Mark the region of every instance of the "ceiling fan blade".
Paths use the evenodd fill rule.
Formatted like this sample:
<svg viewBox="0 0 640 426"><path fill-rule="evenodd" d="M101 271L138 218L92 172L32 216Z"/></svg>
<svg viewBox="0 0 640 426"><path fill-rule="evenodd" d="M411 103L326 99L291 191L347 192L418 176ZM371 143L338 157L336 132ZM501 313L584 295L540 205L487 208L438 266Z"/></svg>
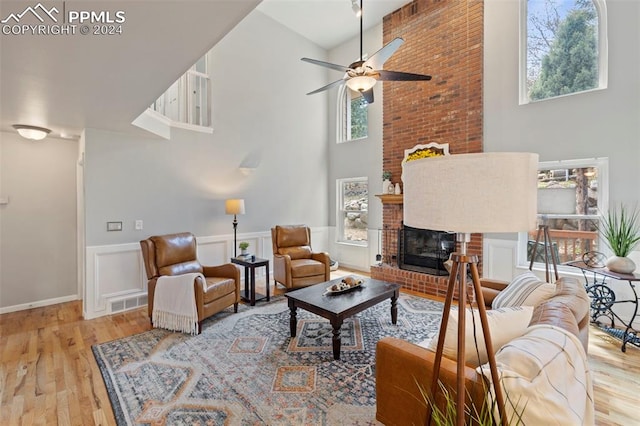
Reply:
<svg viewBox="0 0 640 426"><path fill-rule="evenodd" d="M364 66L367 66L375 70L381 69L383 65L404 42L404 39L398 37L388 43L375 53L371 57L365 61Z"/></svg>
<svg viewBox="0 0 640 426"><path fill-rule="evenodd" d="M310 63L328 68L339 71L344 72L345 72L350 69L348 66L345 66L326 62L308 58L304 57L300 60Z"/></svg>
<svg viewBox="0 0 640 426"><path fill-rule="evenodd" d="M344 79L340 79L340 80L335 81L324 86L311 92L307 93L307 95L309 95L321 92L327 90L344 82Z"/></svg>
<svg viewBox="0 0 640 426"><path fill-rule="evenodd" d="M365 100L368 104L372 104L374 102L374 98L373 87L366 91L360 92Z"/></svg>
<svg viewBox="0 0 640 426"><path fill-rule="evenodd" d="M385 81L423 81L430 80L433 78L429 75L426 75L393 71L378 70L374 71L379 74L378 80Z"/></svg>

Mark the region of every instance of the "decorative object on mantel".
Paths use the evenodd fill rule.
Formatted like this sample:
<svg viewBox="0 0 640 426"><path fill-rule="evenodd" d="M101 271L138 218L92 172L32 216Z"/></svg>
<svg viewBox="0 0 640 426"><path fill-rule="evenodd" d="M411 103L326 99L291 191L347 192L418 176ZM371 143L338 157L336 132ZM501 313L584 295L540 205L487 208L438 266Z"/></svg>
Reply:
<svg viewBox="0 0 640 426"><path fill-rule="evenodd" d="M395 195L399 195L403 192L401 192L401 188L399 183L395 183L394 192Z"/></svg>
<svg viewBox="0 0 640 426"><path fill-rule="evenodd" d="M391 180L392 175L390 171L383 171L382 175L383 181L382 186L382 190L381 194L388 194L388 189L391 184L390 178Z"/></svg>
<svg viewBox="0 0 640 426"><path fill-rule="evenodd" d="M390 183L388 187L387 194L393 195L395 192L395 187L393 183Z"/></svg>
<svg viewBox="0 0 640 426"><path fill-rule="evenodd" d="M618 209L609 210L606 217L602 221L599 227L600 232L615 255L606 260L606 266L610 271L627 274L633 273L636 268L635 262L627 257L634 248L640 241L640 225L638 224L639 212L637 207L629 211L622 203Z"/></svg>
<svg viewBox="0 0 640 426"><path fill-rule="evenodd" d="M402 173L401 179L404 183L404 167L407 162L419 159L426 158L450 155L449 150L449 144L441 144L434 142L427 144L420 144L416 145L412 148L404 150L404 157L401 163L403 172Z"/></svg>
<svg viewBox="0 0 640 426"><path fill-rule="evenodd" d="M496 403L503 426L509 424L490 333L484 300L479 281L478 256L467 254L466 249L472 232L512 232L527 231L535 227L537 204L537 176L538 154L495 152L486 153L451 155L405 162L403 166L405 199L403 214L404 224L418 228L457 232L461 250L451 254L452 265L443 313L450 312L456 288L459 306L467 306L467 264L470 268L474 292L489 362L490 379L493 389L491 396ZM464 340L458 340L457 357L457 378L456 400L458 425L464 425L465 416L464 409L466 397L464 368L465 353ZM435 358L433 378L429 396L435 400L439 387L440 370L449 315L445 314L442 319ZM458 309L458 336L464 336L467 309ZM429 179L435 175L439 179Z"/></svg>

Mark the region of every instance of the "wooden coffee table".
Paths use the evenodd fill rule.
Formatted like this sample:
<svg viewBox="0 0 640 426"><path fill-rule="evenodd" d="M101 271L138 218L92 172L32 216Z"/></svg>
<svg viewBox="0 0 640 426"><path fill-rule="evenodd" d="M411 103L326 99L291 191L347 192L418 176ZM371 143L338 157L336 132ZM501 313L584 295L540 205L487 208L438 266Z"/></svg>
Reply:
<svg viewBox="0 0 640 426"><path fill-rule="evenodd" d="M374 279L364 278L364 283L359 287L337 294L325 294L327 288L333 284L340 282L341 278L290 292L285 294L288 299L288 304L290 311L290 329L291 337L295 337L297 330L297 308L301 308L318 315L329 320L332 326L333 332L332 340L333 356L336 361L340 359L341 340L340 331L344 319L352 316L387 299L391 298L391 317L393 325L397 323L397 300L399 296L400 285Z"/></svg>

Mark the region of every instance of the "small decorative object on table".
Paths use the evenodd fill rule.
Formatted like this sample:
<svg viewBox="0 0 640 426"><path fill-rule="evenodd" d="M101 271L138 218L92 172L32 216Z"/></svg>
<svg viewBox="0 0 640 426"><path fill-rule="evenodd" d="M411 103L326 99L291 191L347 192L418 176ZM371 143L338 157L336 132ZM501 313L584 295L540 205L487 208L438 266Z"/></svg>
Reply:
<svg viewBox="0 0 640 426"><path fill-rule="evenodd" d="M249 243L247 242L241 242L239 243L239 247L241 250L241 256L247 256L248 254L247 250L249 246Z"/></svg>
<svg viewBox="0 0 640 426"><path fill-rule="evenodd" d="M365 281L361 278L350 276L346 276L338 283L332 285L326 289L326 293L333 294L338 293L342 293L347 291L361 286Z"/></svg>
<svg viewBox="0 0 640 426"><path fill-rule="evenodd" d="M602 235L615 255L606 260L606 266L610 271L627 274L632 274L636 267L635 263L628 256L640 240L639 210L635 208L631 211L627 210L624 205L620 205L620 209L610 210L599 226L599 230Z"/></svg>
<svg viewBox="0 0 640 426"><path fill-rule="evenodd" d="M387 194L389 190L389 186L391 185L390 178L391 180L392 175L390 171L383 171L382 176L383 180L382 187L382 194Z"/></svg>

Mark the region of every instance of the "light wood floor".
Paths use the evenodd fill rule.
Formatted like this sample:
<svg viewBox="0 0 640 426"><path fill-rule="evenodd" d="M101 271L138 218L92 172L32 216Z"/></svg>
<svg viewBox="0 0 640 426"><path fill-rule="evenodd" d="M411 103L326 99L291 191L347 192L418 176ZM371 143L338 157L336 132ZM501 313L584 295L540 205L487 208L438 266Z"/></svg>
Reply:
<svg viewBox="0 0 640 426"><path fill-rule="evenodd" d="M80 301L0 315L0 425L116 425L103 381L91 350L93 344L105 342L145 331L150 328L145 308L87 321L83 320ZM597 425L626 425L638 424L638 402L640 398L640 349L630 345L626 353L620 352L620 342L592 327L590 335L589 358L593 374ZM337 277L350 272L337 270L332 276ZM284 293L283 288L278 286L277 294Z"/></svg>

